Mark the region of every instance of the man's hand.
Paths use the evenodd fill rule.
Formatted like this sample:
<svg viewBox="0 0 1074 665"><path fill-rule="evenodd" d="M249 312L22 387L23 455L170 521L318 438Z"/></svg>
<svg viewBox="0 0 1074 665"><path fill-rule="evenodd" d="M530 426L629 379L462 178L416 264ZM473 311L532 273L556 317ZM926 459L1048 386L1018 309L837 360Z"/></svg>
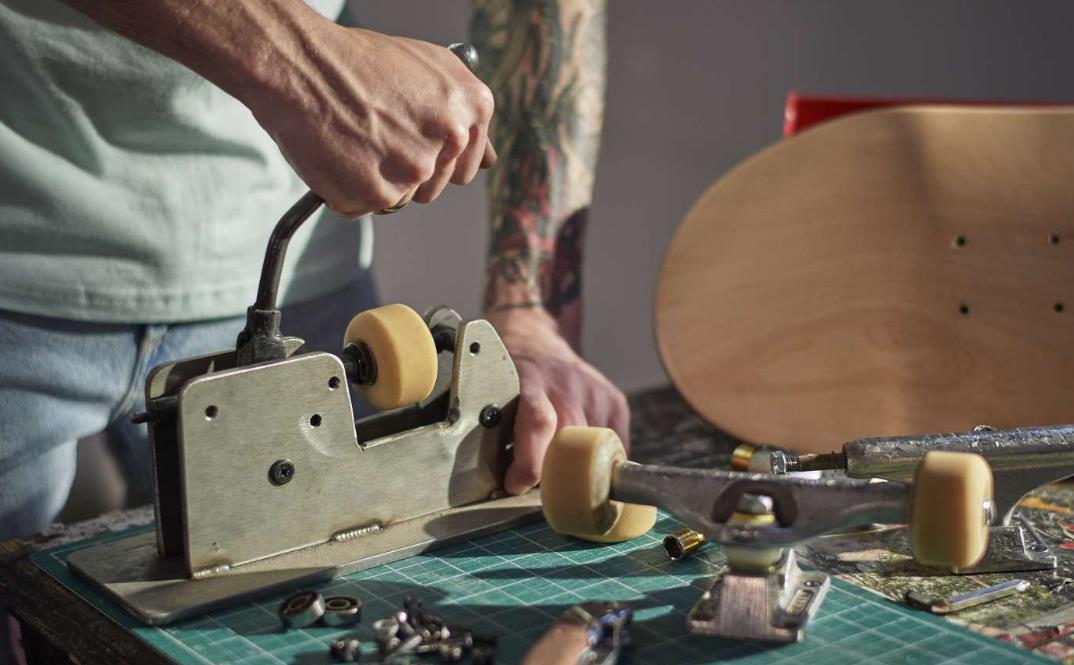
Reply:
<svg viewBox="0 0 1074 665"><path fill-rule="evenodd" d="M298 173L338 213L351 218L412 200L425 204L437 199L449 182L459 185L470 183L481 166L489 167L496 159L487 134L493 110L493 94L457 57L441 45L338 26L326 21L313 21L308 29L309 49L293 69L285 66L243 96L257 119L275 139Z"/></svg>
<svg viewBox="0 0 1074 665"><path fill-rule="evenodd" d="M555 321L542 308L503 309L489 315L488 319L497 329L515 363L519 375L521 390L514 429L515 443L514 461L506 473L505 488L511 494L519 494L538 484L545 452L554 434L563 427L573 424L613 428L629 448L629 409L625 396L596 369L581 359L558 333Z"/></svg>
<svg viewBox="0 0 1074 665"><path fill-rule="evenodd" d="M339 214L352 218L413 200L428 204L450 183L465 184L472 180L480 166L490 167L496 159L487 134L494 103L491 91L446 47L339 26L297 0L140 0L134 3L111 0L67 0L72 6L119 33L189 67L244 103L273 137L304 181Z"/></svg>

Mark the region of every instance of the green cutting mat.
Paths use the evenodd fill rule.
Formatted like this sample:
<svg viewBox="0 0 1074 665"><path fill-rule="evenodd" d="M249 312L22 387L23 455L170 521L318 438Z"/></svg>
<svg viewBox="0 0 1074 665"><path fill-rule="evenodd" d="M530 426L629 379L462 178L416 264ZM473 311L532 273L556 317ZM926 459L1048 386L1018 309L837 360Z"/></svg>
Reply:
<svg viewBox="0 0 1074 665"><path fill-rule="evenodd" d="M469 626L475 631L498 636L497 663L516 663L563 609L584 600L620 600L634 607L633 644L621 664L768 663L955 663L970 664L1051 662L1010 646L953 626L929 614L907 609L837 579L801 644L775 646L685 635L685 615L724 561L720 549L712 545L680 564L667 561L659 540L681 524L664 514L651 533L629 542L607 546L587 544L553 533L543 521L351 575L319 586L324 595L354 595L364 600L363 623L351 631L321 627L282 631L275 611L285 594L163 628L145 627L68 573L64 558L71 552L103 540L131 535L132 531L98 537L36 553L35 563L164 654L182 664L328 664L327 647L332 638L352 633L365 643L363 662L376 662L369 624L399 608L405 595L415 594L448 623Z"/></svg>

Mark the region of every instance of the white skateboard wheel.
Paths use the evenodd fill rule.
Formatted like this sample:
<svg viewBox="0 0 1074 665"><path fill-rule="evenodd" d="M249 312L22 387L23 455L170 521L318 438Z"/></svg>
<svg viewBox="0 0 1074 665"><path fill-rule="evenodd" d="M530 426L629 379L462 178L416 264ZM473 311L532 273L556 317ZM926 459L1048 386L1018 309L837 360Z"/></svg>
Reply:
<svg viewBox="0 0 1074 665"><path fill-rule="evenodd" d="M358 386L364 398L371 406L381 410L389 410L419 402L430 395L437 377L437 352L429 329L421 317L407 305L393 304L361 312L352 319L344 336L344 347L353 344L364 344L372 356L376 368L373 382Z"/></svg>
<svg viewBox="0 0 1074 665"><path fill-rule="evenodd" d="M555 531L590 541L607 543L624 541L645 534L656 522L656 507L621 503L610 499L611 481L614 468L626 460L625 450L618 436L612 429L591 427L565 427L557 433L545 454L540 492L545 518Z"/></svg>
<svg viewBox="0 0 1074 665"><path fill-rule="evenodd" d="M988 517L987 504L993 497L993 479L991 469L984 457L975 454L940 451L929 451L918 465L914 481L910 525L911 547L915 560L925 565L952 569L967 568L979 562L984 555L988 544Z"/></svg>

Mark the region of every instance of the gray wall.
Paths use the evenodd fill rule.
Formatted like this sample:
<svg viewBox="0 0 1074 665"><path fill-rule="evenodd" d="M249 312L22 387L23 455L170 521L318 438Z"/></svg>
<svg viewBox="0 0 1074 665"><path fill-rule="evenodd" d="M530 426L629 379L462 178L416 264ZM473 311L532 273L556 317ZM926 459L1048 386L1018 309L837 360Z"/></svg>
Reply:
<svg viewBox="0 0 1074 665"><path fill-rule="evenodd" d="M747 156L780 137L783 101L788 90L887 96L931 96L1019 100L1074 100L1074 2L1019 0L903 1L853 0L773 0L705 1L608 0L610 64L604 145L590 227L585 272L586 319L584 345L587 357L627 390L665 381L651 334L652 292L663 250L688 207L714 179ZM375 267L385 299L420 306L440 302L451 304L466 315L478 314L487 229L483 183L451 190L431 206L413 206L398 215L378 220ZM367 27L447 44L465 37L468 3L462 0L352 1L352 11Z"/></svg>

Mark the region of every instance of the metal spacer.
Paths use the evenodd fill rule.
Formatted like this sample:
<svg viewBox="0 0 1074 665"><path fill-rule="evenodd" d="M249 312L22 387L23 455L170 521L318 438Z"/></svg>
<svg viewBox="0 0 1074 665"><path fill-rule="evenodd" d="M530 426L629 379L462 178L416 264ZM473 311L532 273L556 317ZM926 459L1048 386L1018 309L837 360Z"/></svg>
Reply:
<svg viewBox="0 0 1074 665"><path fill-rule="evenodd" d="M663 540L663 546L669 560L674 561L680 561L696 551L706 542L704 535L692 529L686 528L682 528L666 536Z"/></svg>

